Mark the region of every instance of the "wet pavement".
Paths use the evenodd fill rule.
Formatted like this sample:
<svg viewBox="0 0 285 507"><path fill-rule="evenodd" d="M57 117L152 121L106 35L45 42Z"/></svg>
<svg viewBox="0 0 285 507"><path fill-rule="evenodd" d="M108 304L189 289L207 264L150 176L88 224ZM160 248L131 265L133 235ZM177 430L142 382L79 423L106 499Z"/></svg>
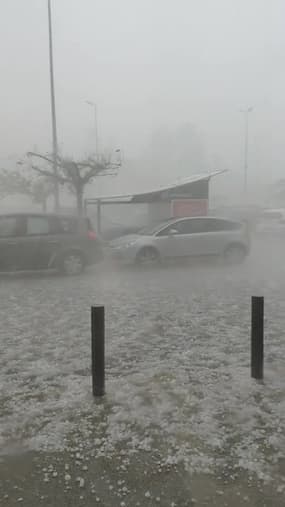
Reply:
<svg viewBox="0 0 285 507"><path fill-rule="evenodd" d="M284 506L285 490L284 355L285 266L283 262L283 243L258 242L245 265L231 268L213 264L190 263L186 265L139 270L131 268L118 269L108 265L98 266L79 278L66 278L47 275L1 276L0 281L1 352L0 357L0 502L10 507L19 504L27 506L46 505L60 506L95 505L131 507L138 505L188 506L197 505L237 506L248 505L272 507ZM99 402L92 400L90 372L90 306L98 303L106 305L106 398ZM265 379L263 384L250 380L249 372L250 297L255 294L265 295Z"/></svg>

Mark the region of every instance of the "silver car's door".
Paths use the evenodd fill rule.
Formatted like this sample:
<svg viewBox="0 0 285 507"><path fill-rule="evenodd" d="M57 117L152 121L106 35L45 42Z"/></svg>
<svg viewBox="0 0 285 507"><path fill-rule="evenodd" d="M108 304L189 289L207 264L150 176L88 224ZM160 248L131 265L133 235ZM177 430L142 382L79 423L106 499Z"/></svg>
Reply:
<svg viewBox="0 0 285 507"><path fill-rule="evenodd" d="M229 221L208 217L203 218L195 218L189 219L188 224L184 224L185 230L188 230L189 236L189 255L194 256L198 256L219 255L223 252L229 240L231 225Z"/></svg>
<svg viewBox="0 0 285 507"><path fill-rule="evenodd" d="M180 243L180 239L179 230L175 223L164 228L156 234L154 241L154 245L160 253L162 257L174 257L179 256L180 248L181 250Z"/></svg>
<svg viewBox="0 0 285 507"><path fill-rule="evenodd" d="M192 223L193 219L181 219L169 225L159 232L156 236L155 242L162 256L167 257L184 257L194 255L196 250L195 243L195 239L192 233Z"/></svg>
<svg viewBox="0 0 285 507"><path fill-rule="evenodd" d="M202 219L194 218L182 219L178 224L179 233L178 237L179 243L179 251L177 256L186 257L201 255L201 251L203 248L201 241L201 239L203 243L202 233L203 229Z"/></svg>

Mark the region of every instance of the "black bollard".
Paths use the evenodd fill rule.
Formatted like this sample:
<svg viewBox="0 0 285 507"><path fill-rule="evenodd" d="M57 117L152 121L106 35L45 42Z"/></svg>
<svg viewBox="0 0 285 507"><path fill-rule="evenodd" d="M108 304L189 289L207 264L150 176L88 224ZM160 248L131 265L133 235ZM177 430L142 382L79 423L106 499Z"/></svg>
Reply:
<svg viewBox="0 0 285 507"><path fill-rule="evenodd" d="M91 309L91 339L92 361L92 384L93 396L103 396L105 393L105 311L104 306L93 306Z"/></svg>
<svg viewBox="0 0 285 507"><path fill-rule="evenodd" d="M263 377L264 351L264 298L253 296L252 299L252 316L251 339L251 377L259 380L264 378Z"/></svg>

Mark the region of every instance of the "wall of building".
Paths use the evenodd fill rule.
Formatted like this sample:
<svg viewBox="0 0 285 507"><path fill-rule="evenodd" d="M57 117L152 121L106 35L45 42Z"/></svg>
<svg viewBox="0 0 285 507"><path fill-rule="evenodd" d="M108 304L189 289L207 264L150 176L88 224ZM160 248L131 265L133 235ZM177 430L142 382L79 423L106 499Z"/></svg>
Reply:
<svg viewBox="0 0 285 507"><path fill-rule="evenodd" d="M171 217L171 203L167 201L165 202L156 202L148 204L148 217L149 223L167 219Z"/></svg>
<svg viewBox="0 0 285 507"><path fill-rule="evenodd" d="M208 213L208 199L177 199L172 201L171 205L172 211L172 217L183 217L206 216Z"/></svg>

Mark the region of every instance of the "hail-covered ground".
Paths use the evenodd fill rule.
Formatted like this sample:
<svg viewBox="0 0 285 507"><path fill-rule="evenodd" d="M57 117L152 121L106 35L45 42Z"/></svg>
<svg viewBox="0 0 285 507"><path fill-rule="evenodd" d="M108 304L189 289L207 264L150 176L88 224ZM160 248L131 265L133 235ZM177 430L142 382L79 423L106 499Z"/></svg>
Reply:
<svg viewBox="0 0 285 507"><path fill-rule="evenodd" d="M190 263L185 265L143 269L118 269L106 264L90 270L82 277L66 278L47 275L29 276L2 276L0 282L0 505L55 506L99 505L109 507L162 506L283 506L285 502L285 325L285 242L269 240L255 243L251 256L243 266L226 267L211 263ZM92 304L105 304L106 310L106 397L95 401L91 396L90 308ZM265 380L260 384L250 378L250 297L257 294L265 296Z"/></svg>

